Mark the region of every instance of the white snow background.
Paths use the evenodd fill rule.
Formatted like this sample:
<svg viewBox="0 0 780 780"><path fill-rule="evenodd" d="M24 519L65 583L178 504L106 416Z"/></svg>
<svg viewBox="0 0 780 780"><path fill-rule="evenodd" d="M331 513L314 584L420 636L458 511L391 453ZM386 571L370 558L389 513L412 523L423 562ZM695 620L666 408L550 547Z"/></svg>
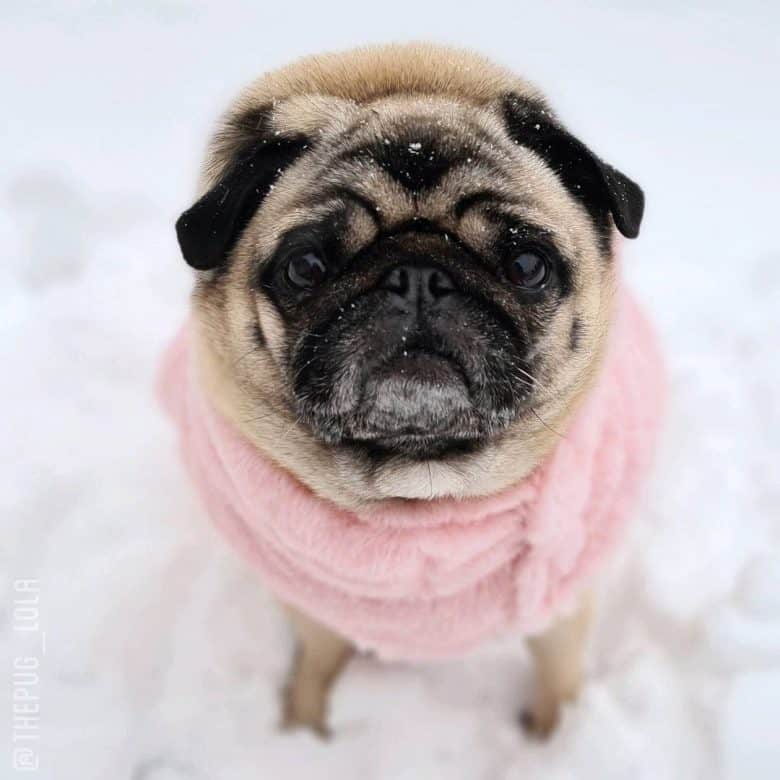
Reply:
<svg viewBox="0 0 780 780"><path fill-rule="evenodd" d="M4 702L0 725L0 778L22 777L12 769L11 679L13 658L33 651L13 623L14 579L39 578L41 590L41 708L38 777L54 780L270 780L293 778L708 780L760 780L780 777L780 359L780 241L778 230L780 159L780 5L772 2L554 2L392 3L168 0L53 3L5 0L0 6L0 347L1 427L0 632ZM292 646L283 618L249 572L212 535L177 460L173 433L156 406L151 387L159 353L184 315L190 278L174 239L173 219L192 202L199 157L217 114L245 81L300 54L368 42L425 38L474 46L541 84L568 123L588 144L643 185L649 204L641 238L625 247L624 271L656 322L668 357L672 394L665 443L630 543L609 582L584 692L547 745L527 740L514 722L530 680L521 640L503 642L462 661L440 665L380 665L364 657L352 662L333 695L331 743L277 730L279 692Z"/></svg>

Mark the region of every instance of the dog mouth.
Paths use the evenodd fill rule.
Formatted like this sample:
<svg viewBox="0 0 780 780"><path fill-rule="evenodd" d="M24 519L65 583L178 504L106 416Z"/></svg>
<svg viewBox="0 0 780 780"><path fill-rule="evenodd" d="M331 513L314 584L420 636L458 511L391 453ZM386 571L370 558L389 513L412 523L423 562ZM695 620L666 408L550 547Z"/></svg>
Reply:
<svg viewBox="0 0 780 780"><path fill-rule="evenodd" d="M399 436L373 439L349 438L343 439L342 446L364 455L375 465L400 457L413 462L437 460L478 452L487 440L479 437L469 438L456 438L436 436Z"/></svg>
<svg viewBox="0 0 780 780"><path fill-rule="evenodd" d="M486 353L484 339L471 345L466 337L471 329L443 332L441 328L404 328L390 320L385 331L372 330L340 339L335 335L328 336L338 348L325 346L328 340L315 342L300 361L295 392L298 418L308 426L315 437L330 447L352 450L380 459L399 457L415 460L442 459L449 455L476 451L486 446L511 424L517 414L516 398L508 391L504 356Z"/></svg>
<svg viewBox="0 0 780 780"><path fill-rule="evenodd" d="M435 457L473 447L484 437L484 426L471 398L468 376L462 365L452 356L420 348L410 348L398 353L371 371L365 381L361 399L344 438L344 443L361 446L376 452L404 454L419 457Z"/></svg>

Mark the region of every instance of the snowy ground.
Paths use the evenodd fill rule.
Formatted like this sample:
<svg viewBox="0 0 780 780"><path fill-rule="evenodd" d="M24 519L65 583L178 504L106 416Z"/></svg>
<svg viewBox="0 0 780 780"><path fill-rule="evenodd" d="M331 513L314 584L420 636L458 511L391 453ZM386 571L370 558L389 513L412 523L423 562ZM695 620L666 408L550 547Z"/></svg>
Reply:
<svg viewBox="0 0 780 780"><path fill-rule="evenodd" d="M41 658L40 777L55 780L227 780L294 778L551 779L756 780L780 777L780 360L780 242L777 231L780 117L778 105L780 6L767 2L661 2L609 4L493 2L433 8L418 2L297 4L146 0L134 3L20 2L0 5L0 234L5 260L0 294L2 433L0 643L9 698L13 656ZM239 564L212 539L176 460L172 435L150 395L156 357L185 311L188 275L173 240L172 219L190 202L198 158L213 116L247 77L304 52L368 41L425 37L473 45L526 73L547 88L574 130L645 186L650 204L641 240L628 248L625 271L657 322L669 356L673 403L661 465L643 507L631 552L617 568L593 650L591 682L549 745L531 744L512 722L528 683L527 659L511 641L456 664L382 667L362 658L350 666L334 697L332 744L277 732L277 694L291 645L280 615ZM40 633L13 631L14 578L40 579ZM0 735L0 778L12 778L10 697Z"/></svg>

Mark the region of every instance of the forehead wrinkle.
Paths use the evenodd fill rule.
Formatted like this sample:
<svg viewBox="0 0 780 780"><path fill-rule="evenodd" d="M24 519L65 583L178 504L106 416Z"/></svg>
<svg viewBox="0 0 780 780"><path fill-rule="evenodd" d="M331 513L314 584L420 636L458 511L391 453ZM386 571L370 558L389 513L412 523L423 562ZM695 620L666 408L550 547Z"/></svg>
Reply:
<svg viewBox="0 0 780 780"><path fill-rule="evenodd" d="M351 160L326 170L318 168L324 174L318 178L314 177L307 178L306 186L298 187L294 197L288 198L287 207L295 208L299 212L308 210L320 213L322 209L338 203L343 209L348 200L366 214L366 218L377 222L377 231L389 230L395 225L408 220L416 215L416 205L413 197L390 176L377 166L367 165L365 161ZM323 196L329 199L323 202Z"/></svg>
<svg viewBox="0 0 780 780"><path fill-rule="evenodd" d="M506 161L506 156L494 142L493 138L477 139L473 136L465 137L461 128L434 127L423 125L414 126L407 123L405 127L379 130L341 150L338 155L338 162L359 161L386 171L386 160L388 152L395 149L405 149L408 144L416 143L423 146L422 150L417 152L420 163L432 162L437 159L448 163L443 176L464 164L470 164L478 160L488 166L498 170L501 163Z"/></svg>
<svg viewBox="0 0 780 780"><path fill-rule="evenodd" d="M410 98L406 96L392 96L375 102L364 109L363 114L350 123L348 136L349 142L341 148L339 155L347 158L380 149L383 143L402 143L420 140L432 145L436 151L454 156L482 153L488 155L500 146L496 133L497 128L484 111L458 102L433 96Z"/></svg>
<svg viewBox="0 0 780 780"><path fill-rule="evenodd" d="M352 254L356 253L376 239L380 232L376 223L364 209L355 204L353 214L346 222L346 226L341 241L345 252Z"/></svg>
<svg viewBox="0 0 780 780"><path fill-rule="evenodd" d="M354 190L362 197L374 204L376 208L375 213L382 229L390 229L393 225L416 216L416 202L414 196L380 168L372 166L368 172L362 167L352 168L350 177L340 177L341 184Z"/></svg>
<svg viewBox="0 0 780 780"><path fill-rule="evenodd" d="M372 220L378 219L375 206L370 200L360 193L351 185L334 184L331 186L327 186L324 190L314 193L308 191L302 192L294 205L300 209L317 209L323 207L331 207L335 206L341 209L358 208Z"/></svg>
<svg viewBox="0 0 780 780"><path fill-rule="evenodd" d="M456 214L456 208L460 200L476 192L489 190L495 192L497 198L502 202L511 198L508 189L502 186L508 181L502 176L498 179L491 169L477 163L460 166L445 177L437 188L420 194L417 201L420 216L429 219L440 222L449 229L454 231L457 227L459 220Z"/></svg>
<svg viewBox="0 0 780 780"><path fill-rule="evenodd" d="M490 256L493 252L495 244L500 232L498 227L493 223L482 213L474 210L464 216L458 226L457 233L460 239L484 256Z"/></svg>
<svg viewBox="0 0 780 780"><path fill-rule="evenodd" d="M331 146L327 155L326 178L343 186L348 186L376 204L383 230L414 217L435 218L449 221L451 229L455 226L450 214L454 208L456 196L450 192L458 184L466 194L474 187L496 188L498 182L507 186L511 180L506 170L512 150L498 132L499 128L483 111L448 101L401 97L381 100L364 110L360 116L352 118L342 142ZM451 166L436 185L416 190L405 186L392 175L372 153L372 146L378 155L381 150L380 144L403 143L407 135L416 130L425 131L424 140L432 145L431 153L451 156ZM432 113L432 103L445 110L444 115Z"/></svg>
<svg viewBox="0 0 780 780"><path fill-rule="evenodd" d="M344 228L339 237L345 251L352 252L369 242L379 233L379 229L367 210L355 200L346 203L344 198L333 195L326 199L318 201L313 197L303 201L289 213L283 223L277 223L274 239L268 250L268 257L277 249L283 236L291 230L322 220L333 219L346 211L349 218L345 222Z"/></svg>

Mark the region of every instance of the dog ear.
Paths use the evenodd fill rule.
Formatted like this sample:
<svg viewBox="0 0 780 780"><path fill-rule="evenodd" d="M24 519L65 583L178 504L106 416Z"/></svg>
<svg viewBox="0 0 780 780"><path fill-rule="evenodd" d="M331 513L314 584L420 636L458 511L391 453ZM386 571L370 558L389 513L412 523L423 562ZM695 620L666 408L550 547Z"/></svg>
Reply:
<svg viewBox="0 0 780 780"><path fill-rule="evenodd" d="M306 147L306 138L281 138L275 136L271 138L261 138L244 145L241 153L237 155L217 184L179 217L176 223L177 238L184 258L189 265L199 270L212 270L222 265L245 227L275 181L285 168L294 162Z"/></svg>
<svg viewBox="0 0 780 780"><path fill-rule="evenodd" d="M628 177L596 156L583 143L566 131L543 105L511 94L503 99L503 115L511 138L517 143L527 147L542 157L558 176L573 196L582 201L598 224L604 225L610 213L618 230L628 238L637 238L644 210L644 195L642 189Z"/></svg>

